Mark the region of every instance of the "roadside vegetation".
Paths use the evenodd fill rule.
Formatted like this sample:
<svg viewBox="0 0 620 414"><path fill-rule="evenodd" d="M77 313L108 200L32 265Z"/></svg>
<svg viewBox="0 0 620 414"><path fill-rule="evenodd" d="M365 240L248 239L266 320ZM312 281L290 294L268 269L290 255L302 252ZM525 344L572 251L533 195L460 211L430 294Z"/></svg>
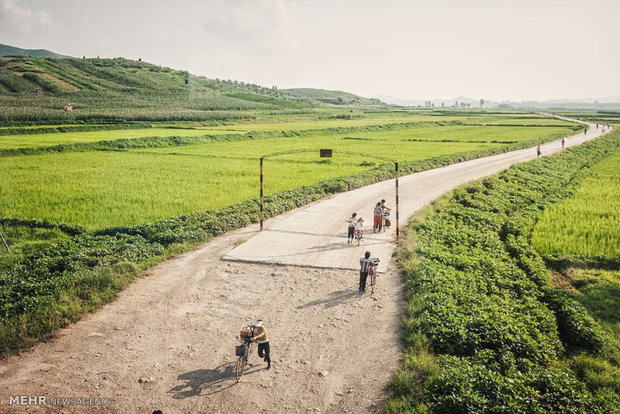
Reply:
<svg viewBox="0 0 620 414"><path fill-rule="evenodd" d="M391 384L392 396L384 407L384 412L456 412L551 413L616 412L620 406L620 391L617 302L617 271L596 274L581 269L573 278L579 288L569 289L550 276L544 261L529 241L531 232L543 209L572 194L600 162L610 157L618 149L620 133L615 133L550 157L519 165L497 175L468 185L441 199L413 220L399 254L399 260L407 280L407 303L404 324L404 362Z"/></svg>

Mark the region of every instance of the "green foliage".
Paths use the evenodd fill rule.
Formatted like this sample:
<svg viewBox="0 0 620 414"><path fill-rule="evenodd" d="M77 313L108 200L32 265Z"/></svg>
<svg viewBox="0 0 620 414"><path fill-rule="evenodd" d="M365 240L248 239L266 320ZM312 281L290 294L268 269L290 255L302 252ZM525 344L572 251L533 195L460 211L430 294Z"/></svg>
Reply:
<svg viewBox="0 0 620 414"><path fill-rule="evenodd" d="M424 222L414 222L408 234L410 250L400 253L408 283L408 312L405 321L406 353L434 353L441 369L417 384L418 369L404 366L394 379L392 401L385 406L389 413L395 405L402 412L427 407L433 412L576 412L608 412L617 400L613 393L598 392L580 380L571 369L559 363L567 357L584 354L597 355L605 349L604 333L586 309L572 297L549 286L544 263L529 242L529 235L542 209L572 193L594 165L618 147L616 135L594 141L551 157L513 167L497 176L478 181L454 192L453 197L436 212L428 212Z"/></svg>
<svg viewBox="0 0 620 414"><path fill-rule="evenodd" d="M563 260L590 260L594 262L605 262L616 269L620 267L620 151L616 151L613 155L594 167L591 176L585 179L573 196L546 209L533 231L532 243L548 260L556 262Z"/></svg>

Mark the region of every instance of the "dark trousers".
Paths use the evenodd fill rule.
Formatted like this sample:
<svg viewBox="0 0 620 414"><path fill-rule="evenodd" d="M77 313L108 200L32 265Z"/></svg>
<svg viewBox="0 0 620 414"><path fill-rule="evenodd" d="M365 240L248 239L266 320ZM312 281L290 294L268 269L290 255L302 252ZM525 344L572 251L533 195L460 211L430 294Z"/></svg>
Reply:
<svg viewBox="0 0 620 414"><path fill-rule="evenodd" d="M269 342L264 342L266 343L258 343L258 355L260 358L264 358L265 362L266 361L269 365L271 361L270 356L270 351Z"/></svg>
<svg viewBox="0 0 620 414"><path fill-rule="evenodd" d="M368 273L369 272L361 272L360 270L360 275L359 290L360 292L365 290Z"/></svg>

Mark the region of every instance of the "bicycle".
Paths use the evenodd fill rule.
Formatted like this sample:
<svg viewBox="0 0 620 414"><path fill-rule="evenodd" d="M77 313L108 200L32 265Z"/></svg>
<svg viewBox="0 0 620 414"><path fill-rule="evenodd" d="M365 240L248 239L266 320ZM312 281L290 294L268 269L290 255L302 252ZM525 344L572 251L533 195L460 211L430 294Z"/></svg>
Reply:
<svg viewBox="0 0 620 414"><path fill-rule="evenodd" d="M354 238L357 240L358 246L360 245L362 237L363 232L360 230L355 230L354 234Z"/></svg>
<svg viewBox="0 0 620 414"><path fill-rule="evenodd" d="M390 215L390 209L385 208L382 219L383 223L382 222L382 227L384 232L385 232L387 227L388 229L391 225L391 220L389 219Z"/></svg>
<svg viewBox="0 0 620 414"><path fill-rule="evenodd" d="M242 339L236 338L241 344L241 345L236 346L235 353L238 358L236 363L235 370L236 381L239 382L243 375L245 369L248 363L251 354L253 341L252 342L251 336L242 336ZM246 327L249 328L251 333L251 327ZM242 332L244 331L242 328Z"/></svg>

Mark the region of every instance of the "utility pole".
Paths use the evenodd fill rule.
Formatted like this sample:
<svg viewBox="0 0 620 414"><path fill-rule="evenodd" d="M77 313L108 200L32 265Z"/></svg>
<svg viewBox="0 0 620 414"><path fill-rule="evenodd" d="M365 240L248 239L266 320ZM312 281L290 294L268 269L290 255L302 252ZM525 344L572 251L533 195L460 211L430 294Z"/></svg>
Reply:
<svg viewBox="0 0 620 414"><path fill-rule="evenodd" d="M10 248L5 239L1 231L0 234L0 238L1 238L4 245L8 252L11 253L11 252Z"/></svg>

